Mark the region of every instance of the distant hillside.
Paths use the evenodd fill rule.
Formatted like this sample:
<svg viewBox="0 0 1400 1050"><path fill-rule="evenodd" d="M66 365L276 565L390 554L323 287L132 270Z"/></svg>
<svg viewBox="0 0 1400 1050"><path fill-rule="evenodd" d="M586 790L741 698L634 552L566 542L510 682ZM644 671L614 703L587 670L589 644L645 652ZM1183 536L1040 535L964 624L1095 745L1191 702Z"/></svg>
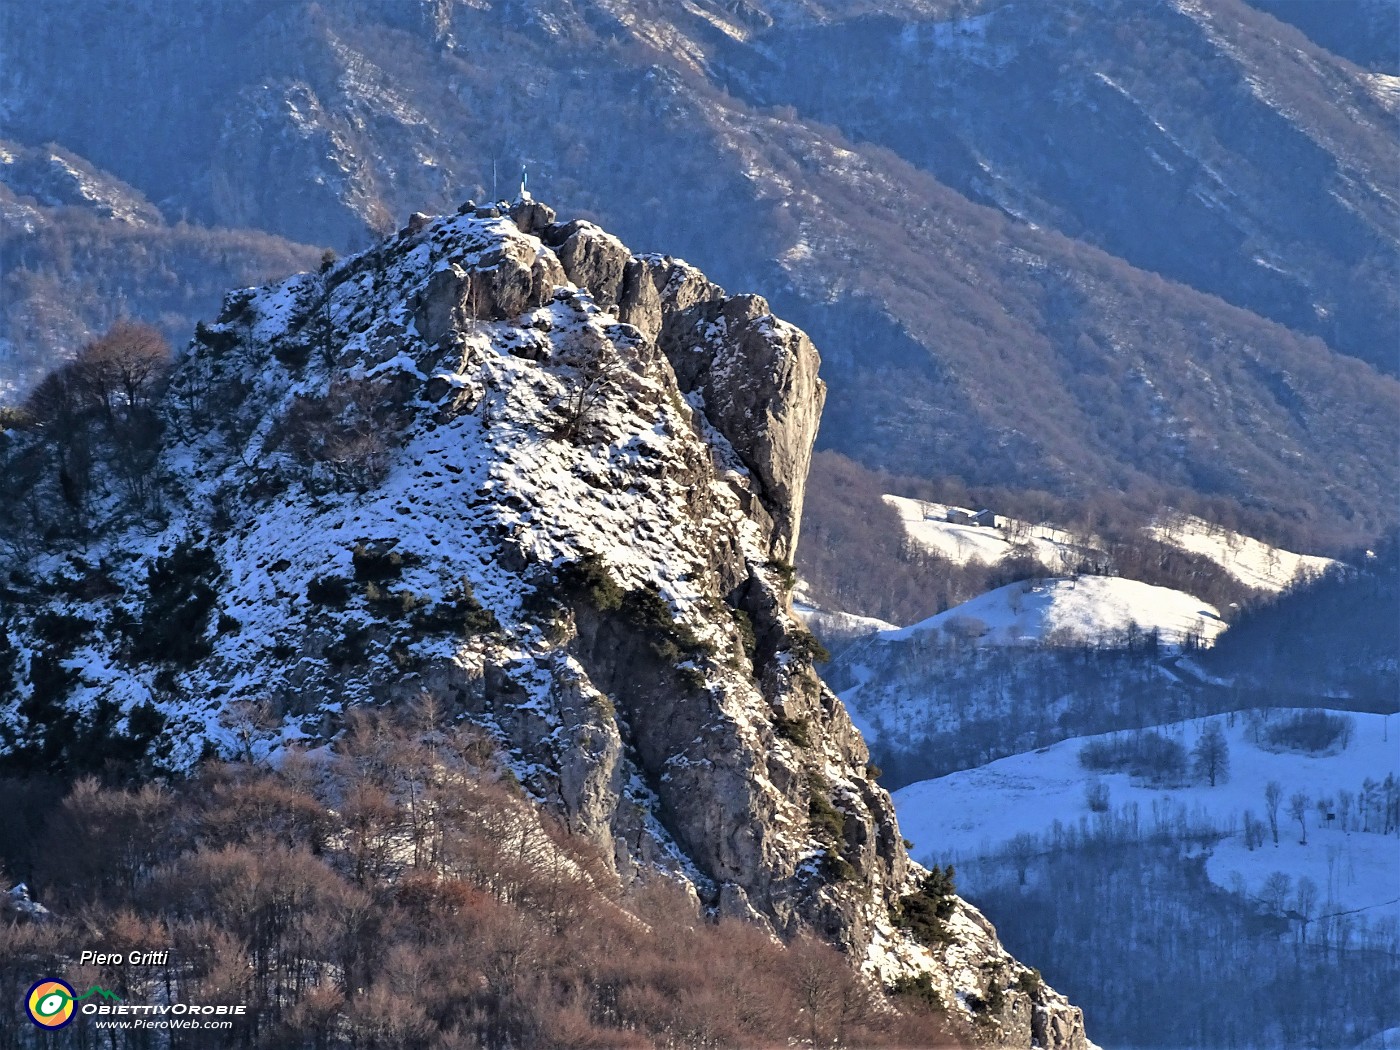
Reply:
<svg viewBox="0 0 1400 1050"><path fill-rule="evenodd" d="M1330 541L1367 541L1393 520L1400 391L1387 348L1397 322L1393 110L1377 84L1286 26L1232 0L1218 0L1205 15L1192 4L957 5L909 0L847 5L703 2L669 8L645 2L388 5L345 0L214 6L143 0L94 21L80 4L1 14L0 58L13 75L0 126L27 150L48 141L126 184L165 216L347 249L401 223L408 212L513 193L520 170L572 213L601 218L641 250L663 249L696 262L726 284L770 288L775 308L804 326L823 350L831 392L820 443L893 471L1086 497L1109 488L1175 507L1196 496L1283 519ZM171 309L138 285L128 309L145 317ZM158 269L182 272L189 263L162 247ZM36 322L40 338L64 343L62 325ZM37 311L22 287L6 309ZM80 253L75 269L112 264Z"/></svg>
<svg viewBox="0 0 1400 1050"><path fill-rule="evenodd" d="M1373 550L1357 558L1357 568L1338 568L1288 591L1277 603L1248 611L1203 661L1214 673L1233 677L1263 692L1283 696L1333 696L1367 710L1395 710L1400 698L1400 546L1394 533Z"/></svg>
<svg viewBox="0 0 1400 1050"><path fill-rule="evenodd" d="M760 48L731 46L732 82L749 102L793 105L806 115L837 126L854 141L880 143L974 201L1100 247L1137 266L1209 292L1395 373L1393 337L1400 300L1395 287L1397 198L1396 100L1292 27L1235 0L1149 4L1120 0L1102 5L990 3L976 17L925 24L878 16L770 32ZM1371 11L1379 52L1395 46L1400 20L1394 7ZM1351 40L1359 34L1349 25L1330 35ZM1318 11L1308 21L1338 21Z"/></svg>
<svg viewBox="0 0 1400 1050"><path fill-rule="evenodd" d="M1188 515L1166 515L1147 530L1153 539L1206 558L1244 585L1264 592L1276 594L1292 586L1301 586L1309 580L1341 566L1336 560L1319 556L1298 554Z"/></svg>
<svg viewBox="0 0 1400 1050"><path fill-rule="evenodd" d="M874 617L904 625L923 621L999 588L1029 580L1086 575L1114 577L1189 594L1231 621L1244 609L1267 603L1287 588L1338 564L1334 558L1295 552L1246 534L1240 528L1267 529L1278 520L1260 516L1229 529L1198 516L1107 493L1082 502L1004 488L975 491L947 479L934 483L872 471L836 453L824 452L814 458L804 525L810 540L797 554L809 600L822 609Z"/></svg>
<svg viewBox="0 0 1400 1050"><path fill-rule="evenodd" d="M910 540L929 551L958 565L976 563L991 566L1016 558L1032 559L1054 573L1073 572L1084 562L1101 557L1103 552L1091 546L1092 538L1079 539L1072 533L1048 524L1024 522L991 512L885 494L881 500L896 511ZM978 524L977 514L984 514L988 520Z"/></svg>
<svg viewBox="0 0 1400 1050"><path fill-rule="evenodd" d="M1069 578L1024 580L989 592L922 622L896 631L883 632L877 637L890 642L904 641L922 634L943 635L960 638L965 644L1139 647L1149 638L1152 647L1208 647L1226 627L1219 610L1184 592L1115 577L1082 576Z"/></svg>
<svg viewBox="0 0 1400 1050"><path fill-rule="evenodd" d="M1293 553L1191 516L1159 514L1150 526L1134 525L1129 507L1101 516L1099 536L1084 518L1072 529L990 513L976 526L966 507L878 494L891 478L872 475L846 459L818 456L808 514L809 534L831 539L850 557L807 553L800 560L810 598L824 609L807 620L819 637L831 637L834 656L823 672L866 734L892 788L1081 735L1231 710L1246 702L1270 707L1321 703L1362 711L1395 711L1400 653L1400 598L1395 541L1348 555L1356 564ZM839 615L845 608L939 609L901 629L882 628L879 621ZM873 508L863 522L854 507Z"/></svg>
<svg viewBox="0 0 1400 1050"><path fill-rule="evenodd" d="M881 783L892 790L912 782L970 768L1082 734L1136 728L1160 722L1213 713L1226 708L1233 700L1226 691L1199 685L1189 670L1174 671L1144 644L1135 649L978 647L952 635L920 631L902 642L887 642L875 634L844 649L823 671L824 680L836 691L871 747L873 759L883 770Z"/></svg>
<svg viewBox="0 0 1400 1050"><path fill-rule="evenodd" d="M197 226L183 221L169 222L140 192L61 148L28 148L0 140L0 404L11 402L52 368L73 356L81 345L125 315L159 326L173 345L182 346L192 337L197 320L215 313L225 291L316 266L322 251L255 229Z"/></svg>
<svg viewBox="0 0 1400 1050"><path fill-rule="evenodd" d="M1080 756L1088 744L1134 739L1132 733L1068 739L1054 745L899 789L894 796L904 834L915 842L914 855L928 863L998 856L1018 834L1050 835L1057 820L1064 827L1075 827L1083 815L1095 820L1086 798L1086 784L1099 781L1107 788L1108 812L1119 813L1134 803L1146 825L1209 822L1239 843L1239 856L1231 846L1206 870L1226 889L1231 872L1297 868L1299 874L1326 860L1329 845L1345 847L1358 862L1354 868L1334 867L1330 898L1337 907L1376 909L1375 918L1400 914L1394 820L1385 816L1386 797L1383 788L1366 801L1369 816L1355 803L1366 780L1382 786L1387 777L1400 778L1400 716L1329 712L1349 727L1350 739L1332 741L1312 752L1269 743L1271 733L1286 727L1303 710L1271 709L1151 727L1149 732L1178 743L1188 758L1204 727L1215 722L1225 731L1229 777L1213 787L1184 767L1175 780L1160 781L1085 765ZM1268 825L1264 792L1267 782L1278 781L1288 793L1305 792L1310 802L1304 816L1311 845L1294 850L1301 836L1298 820L1281 810L1279 846L1275 847L1269 832L1263 848L1242 845L1243 812ZM1317 800L1329 800L1335 818L1341 791L1352 796L1344 818L1318 829ZM1258 876L1246 884L1249 895L1258 896Z"/></svg>
<svg viewBox="0 0 1400 1050"><path fill-rule="evenodd" d="M1149 525L1105 537L1047 522L1035 523L997 513L886 494L881 500L896 510L910 539L933 554L960 566L975 563L992 566L1019 559L1032 561L1057 574L1085 571L1114 571L1151 577L1147 582L1178 582L1187 589L1203 581L1202 567L1223 571L1243 590L1273 595L1339 564L1333 559L1314 555L1301 555L1214 524L1196 516L1167 512L1156 514ZM1173 559L1171 551L1187 556Z"/></svg>
<svg viewBox="0 0 1400 1050"><path fill-rule="evenodd" d="M1394 77L1400 75L1400 6L1393 0L1247 0L1252 6L1296 27L1318 45L1367 69Z"/></svg>

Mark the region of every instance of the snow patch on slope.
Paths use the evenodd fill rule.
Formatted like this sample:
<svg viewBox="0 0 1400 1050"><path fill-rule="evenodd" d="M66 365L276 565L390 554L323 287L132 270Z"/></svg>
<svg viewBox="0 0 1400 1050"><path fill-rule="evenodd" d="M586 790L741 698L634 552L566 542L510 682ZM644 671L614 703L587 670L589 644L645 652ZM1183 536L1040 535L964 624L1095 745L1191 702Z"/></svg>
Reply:
<svg viewBox="0 0 1400 1050"><path fill-rule="evenodd" d="M996 527L980 526L949 521L950 515L968 518L973 514L972 510L945 504L885 494L881 499L898 513L908 536L922 547L959 565L977 563L993 565L1013 556L1027 554L1034 557L1053 571L1070 571L1079 561L1084 548L1071 533L1046 525L1033 525L996 515Z"/></svg>
<svg viewBox="0 0 1400 1050"><path fill-rule="evenodd" d="M900 642L925 632L942 631L984 644L1013 645L1102 643L1128 636L1134 627L1144 634L1157 631L1161 645L1183 646L1188 639L1209 645L1226 627L1217 609L1184 592L1115 577L1083 576L1079 577L1020 581L991 591L912 626L880 635L881 641Z"/></svg>
<svg viewBox="0 0 1400 1050"><path fill-rule="evenodd" d="M1400 77L1393 76L1381 73L1371 73L1364 76L1364 81L1374 97L1392 114L1400 112ZM1400 1044L1399 1038L1396 1044Z"/></svg>
<svg viewBox="0 0 1400 1050"><path fill-rule="evenodd" d="M882 501L897 512L909 538L928 551L960 565L994 565L1013 557L1033 557L1056 573L1071 572L1085 560L1103 557L1102 542L1042 523L1036 524L993 514L994 525L974 525L969 522L975 512L969 508L885 494ZM1143 530L1144 537L1211 560L1241 583L1273 594L1338 564L1334 559L1296 553L1221 527L1192 515L1166 515Z"/></svg>
<svg viewBox="0 0 1400 1050"><path fill-rule="evenodd" d="M1198 517L1182 516L1149 526L1147 532L1153 539L1208 558L1241 582L1256 589L1277 593L1306 578L1318 575L1339 563L1330 558L1300 554L1272 546L1256 539L1218 527Z"/></svg>
<svg viewBox="0 0 1400 1050"><path fill-rule="evenodd" d="M1327 911L1362 909L1369 920L1391 915L1400 921L1400 851L1393 836L1315 827L1318 811L1308 803L1308 845L1299 845L1299 827L1286 814L1286 797L1299 790L1313 800L1359 789L1366 777L1381 782L1388 775L1400 775L1400 715L1347 714L1356 727L1349 744L1337 753L1316 755L1264 750L1255 742L1254 721L1240 713L1161 725L1157 731L1191 749L1208 722L1221 723L1229 746L1230 778L1213 788L1202 783L1164 788L1137 783L1128 774L1096 774L1081 767L1078 755L1087 741L1112 739L1115 734L1076 738L931 780L911 784L893 794L903 835L916 844L910 853L924 863L994 856L1018 834L1045 835L1058 823L1063 827L1093 826L1085 795L1086 784L1097 779L1108 788L1110 807L1117 812L1135 805L1141 826L1211 823L1227 833L1207 861L1207 875L1219 885L1239 892L1238 872L1246 895L1257 896L1261 881L1274 871L1314 878ZM1280 813L1280 841L1249 852L1239 834L1245 810L1264 820L1264 787L1272 780L1284 786L1285 804Z"/></svg>

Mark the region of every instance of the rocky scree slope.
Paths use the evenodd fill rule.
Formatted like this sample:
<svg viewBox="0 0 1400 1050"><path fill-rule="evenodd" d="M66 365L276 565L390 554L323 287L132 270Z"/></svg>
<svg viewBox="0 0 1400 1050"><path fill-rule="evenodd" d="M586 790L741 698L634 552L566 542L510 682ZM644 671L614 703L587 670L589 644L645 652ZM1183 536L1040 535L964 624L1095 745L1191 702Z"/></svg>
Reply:
<svg viewBox="0 0 1400 1050"><path fill-rule="evenodd" d="M984 917L953 897L942 901L942 937L923 945L895 923L925 874L906 855L888 794L875 783L866 748L842 706L811 669L819 649L791 615L789 591L805 478L824 395L813 344L754 295L730 296L682 260L635 254L590 222L556 223L551 209L523 199L510 210L465 206L457 217L414 216L404 230L364 253L274 286L231 293L216 324L200 326L159 408L166 437L154 472L160 496L135 515L116 493L96 497L83 543L11 555L12 664L0 712L10 759L65 761L60 732L105 718L127 740L143 725L164 725L152 749L178 768L212 747L261 756L288 742L330 740L349 707L433 695L496 735L525 791L607 848L625 882L664 872L685 879L713 912L761 923L785 938L808 930L842 945L862 967L889 980L927 972L943 1001L978 1019L989 1042L1082 1048L1082 1015L1005 953ZM73 582L56 593L22 581ZM13 455L32 435L9 436Z"/></svg>

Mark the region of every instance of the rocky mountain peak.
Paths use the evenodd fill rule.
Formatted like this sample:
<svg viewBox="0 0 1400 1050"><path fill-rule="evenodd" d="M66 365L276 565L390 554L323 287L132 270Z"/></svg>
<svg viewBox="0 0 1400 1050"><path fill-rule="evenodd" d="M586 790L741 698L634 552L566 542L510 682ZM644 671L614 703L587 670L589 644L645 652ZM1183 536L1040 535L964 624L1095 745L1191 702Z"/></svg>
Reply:
<svg viewBox="0 0 1400 1050"><path fill-rule="evenodd" d="M987 921L908 860L889 800L843 707L812 669L821 648L790 614L791 567L806 473L825 394L812 342L754 295L730 296L682 260L635 254L591 222L558 223L549 207L523 198L510 208L465 206L457 216L419 217L371 250L272 286L231 293L217 322L201 326L153 411L160 438L140 489L117 483L116 459L99 448L81 492L42 425L9 439L7 461L33 465L36 501L84 509L39 535L6 518L16 659L0 668L0 722L11 761L80 764L71 741L117 739L158 765L183 768L211 749L255 755L332 740L351 706L409 701L424 694L492 733L524 791L601 845L625 882L677 877L712 911L761 924L785 939L809 931L834 942L887 981L926 973L938 992L1006 1045L1084 1046L1081 1015L1004 953Z"/></svg>

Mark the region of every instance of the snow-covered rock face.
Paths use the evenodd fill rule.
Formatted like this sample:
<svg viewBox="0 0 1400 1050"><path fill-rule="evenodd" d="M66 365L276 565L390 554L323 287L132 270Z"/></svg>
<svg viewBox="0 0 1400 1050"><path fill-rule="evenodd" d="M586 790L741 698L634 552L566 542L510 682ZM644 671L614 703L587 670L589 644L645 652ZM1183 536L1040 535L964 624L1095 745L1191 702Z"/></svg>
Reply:
<svg viewBox="0 0 1400 1050"><path fill-rule="evenodd" d="M975 924L935 955L893 928L890 910L922 874L906 857L888 794L873 782L866 748L840 703L810 668L815 647L790 612L790 559L823 393L812 343L753 296L731 297L680 260L638 256L591 224L558 225L544 206L524 201L504 217L491 207L437 220L416 215L402 232L367 252L275 286L233 293L176 366L162 407L166 434L156 470L160 524L128 525L117 494L97 498L84 554L31 553L22 569L36 580L101 569L107 586L60 599L29 591L11 633L14 671L0 696L10 746L43 755L43 734L119 711L114 729L135 734L133 711L156 708L168 721L154 748L180 768L209 748L266 756L294 741L330 741L353 705L411 701L423 694L494 731L524 789L605 847L628 882L662 870L690 882L706 905L791 936L808 929L833 940L886 976L932 969L949 1002L987 992L980 970L947 961L1002 953L989 926ZM59 660L76 678L59 703L69 721L31 700L44 661L39 614L61 610L90 624ZM1063 1047L1083 1045L1079 1013L1048 989L999 1020L1008 1041L1029 1045L1032 1017L1059 1017ZM141 631L187 616L169 651L153 651Z"/></svg>

